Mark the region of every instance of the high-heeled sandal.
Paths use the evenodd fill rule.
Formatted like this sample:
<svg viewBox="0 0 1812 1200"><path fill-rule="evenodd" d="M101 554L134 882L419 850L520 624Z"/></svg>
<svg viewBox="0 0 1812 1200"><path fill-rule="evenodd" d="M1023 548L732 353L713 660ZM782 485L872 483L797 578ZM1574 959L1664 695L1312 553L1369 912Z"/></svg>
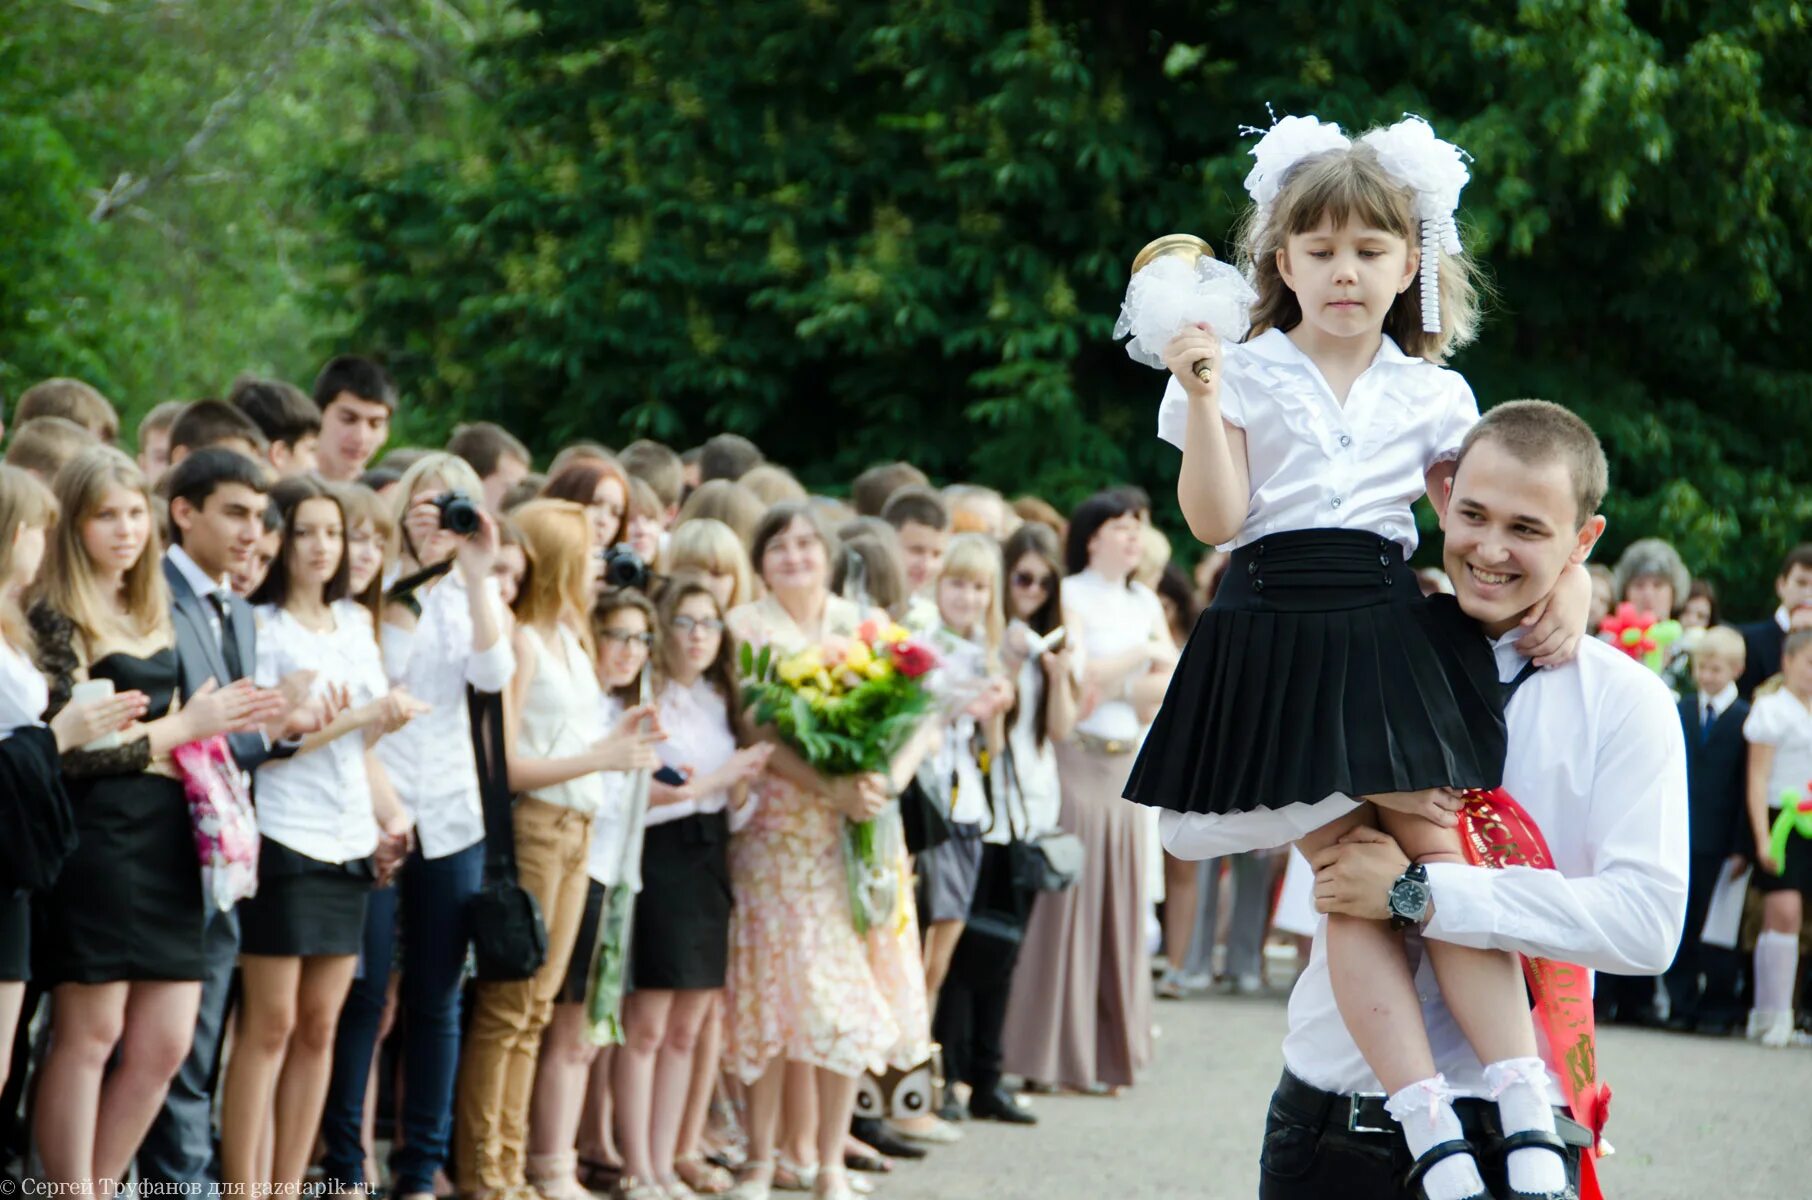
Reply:
<svg viewBox="0 0 1812 1200"><path fill-rule="evenodd" d="M839 1166L819 1169L813 1191L814 1200L856 1200L858 1194L852 1187L846 1168Z"/></svg>
<svg viewBox="0 0 1812 1200"><path fill-rule="evenodd" d="M737 1173L739 1179L726 1195L727 1200L770 1200L775 1172L775 1162L746 1160Z"/></svg>
<svg viewBox="0 0 1812 1200"><path fill-rule="evenodd" d="M697 1153L675 1159L675 1173L695 1194L708 1196L723 1195L734 1185L734 1178L728 1171L707 1161L704 1155Z"/></svg>
<svg viewBox="0 0 1812 1200"><path fill-rule="evenodd" d="M784 1153L778 1151L775 1155L775 1165L772 1181L773 1189L784 1191L808 1192L813 1189L819 1170L818 1164L804 1164L793 1161Z"/></svg>

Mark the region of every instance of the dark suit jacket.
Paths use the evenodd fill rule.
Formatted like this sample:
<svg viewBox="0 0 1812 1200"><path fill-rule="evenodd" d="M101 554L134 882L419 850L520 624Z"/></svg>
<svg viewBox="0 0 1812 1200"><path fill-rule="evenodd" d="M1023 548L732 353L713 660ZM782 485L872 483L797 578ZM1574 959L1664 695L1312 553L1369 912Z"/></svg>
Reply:
<svg viewBox="0 0 1812 1200"><path fill-rule="evenodd" d="M166 557L163 562L164 574L172 596L172 610L181 678L182 696L186 700L211 679L222 686L239 678L230 674L210 619L210 602L194 592L180 570ZM255 621L251 606L236 594L227 601L243 674L249 677L256 663ZM260 733L231 734L228 739L236 760L245 771L252 771L272 756L272 746Z"/></svg>
<svg viewBox="0 0 1812 1200"><path fill-rule="evenodd" d="M1739 694L1744 700L1752 699L1755 688L1780 671L1785 635L1771 614L1764 620L1738 626L1738 631L1745 641L1746 657L1744 670L1738 681Z"/></svg>
<svg viewBox="0 0 1812 1200"><path fill-rule="evenodd" d="M1688 759L1690 848L1693 855L1752 854L1747 811L1747 771L1748 745L1742 730L1751 707L1748 701L1739 698L1717 717L1706 737L1703 729L1697 689L1678 702Z"/></svg>

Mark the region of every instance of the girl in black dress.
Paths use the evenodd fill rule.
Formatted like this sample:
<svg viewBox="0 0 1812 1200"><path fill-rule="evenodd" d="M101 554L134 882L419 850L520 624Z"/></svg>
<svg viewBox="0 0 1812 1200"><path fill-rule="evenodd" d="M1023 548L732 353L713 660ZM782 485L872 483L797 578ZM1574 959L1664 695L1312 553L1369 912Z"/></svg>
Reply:
<svg viewBox="0 0 1812 1200"><path fill-rule="evenodd" d="M61 758L76 819L78 844L56 884L35 903L34 970L53 991L54 1031L39 1085L35 1132L45 1181L79 1186L122 1177L190 1046L205 967L201 875L185 794L169 758L172 748L219 734L252 730L282 715L283 699L246 681L199 690L186 705L177 705L179 668L148 489L136 465L119 451L98 446L80 454L59 472L54 488L61 514L31 614L40 664L50 679L49 716L57 717L80 679L110 680L117 692L140 691L147 697L143 723L129 726L112 748L67 751Z"/></svg>
<svg viewBox="0 0 1812 1200"><path fill-rule="evenodd" d="M41 719L48 704L48 685L37 667L19 599L37 576L57 510L49 489L21 468L0 465L0 797L0 836L16 855L0 865L0 1088L5 1086L12 1058L12 1041L21 1013L30 964L30 892L58 873L72 817L58 762L58 748L77 746L114 731L143 714L144 694L130 692L63 709L53 726L46 728Z"/></svg>

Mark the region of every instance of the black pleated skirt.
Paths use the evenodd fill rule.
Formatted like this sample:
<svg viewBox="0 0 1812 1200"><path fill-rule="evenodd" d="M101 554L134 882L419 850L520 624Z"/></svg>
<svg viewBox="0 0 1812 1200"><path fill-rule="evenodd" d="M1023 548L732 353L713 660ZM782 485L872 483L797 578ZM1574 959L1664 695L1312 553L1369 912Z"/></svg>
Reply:
<svg viewBox="0 0 1812 1200"><path fill-rule="evenodd" d="M10 894L0 894L0 982L16 982L27 981L31 978L30 963L30 892L21 891Z"/></svg>
<svg viewBox="0 0 1812 1200"><path fill-rule="evenodd" d="M1803 896L1812 896L1812 841L1793 833L1788 840L1785 860L1781 874L1775 875L1757 868L1751 875L1752 885L1756 891L1764 894L1779 891L1798 891ZM1778 814L1778 810L1771 809L1769 815L1770 826Z"/></svg>
<svg viewBox="0 0 1812 1200"><path fill-rule="evenodd" d="M1223 813L1318 802L1337 792L1350 796L1441 787L1488 788L1501 784L1505 746L1503 693L1489 641L1449 596L1424 597L1396 542L1360 531L1310 530L1271 535L1237 550L1213 602L1193 630L1122 794L1137 803L1184 812Z"/></svg>
<svg viewBox="0 0 1812 1200"><path fill-rule="evenodd" d="M635 904L630 956L633 985L636 989L712 989L724 986L727 968L732 897L728 861L729 830L725 813L697 814L646 828L642 860L643 889Z"/></svg>
<svg viewBox="0 0 1812 1200"><path fill-rule="evenodd" d="M245 954L280 957L355 956L363 951L366 910L375 877L369 858L337 863L318 861L267 837L261 840L258 893L240 904L241 950Z"/></svg>

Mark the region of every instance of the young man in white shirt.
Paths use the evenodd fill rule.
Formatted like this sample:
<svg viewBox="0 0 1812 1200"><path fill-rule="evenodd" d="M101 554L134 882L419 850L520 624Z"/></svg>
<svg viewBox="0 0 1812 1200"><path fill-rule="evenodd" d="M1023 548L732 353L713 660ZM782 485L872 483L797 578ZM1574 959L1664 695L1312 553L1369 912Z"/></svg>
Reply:
<svg viewBox="0 0 1812 1200"><path fill-rule="evenodd" d="M1687 891L1688 839L1684 740L1671 695L1656 676L1606 643L1585 639L1574 662L1530 674L1516 650L1522 620L1570 564L1584 561L1603 531L1604 455L1589 427L1559 406L1526 400L1494 408L1468 435L1442 513L1445 564L1461 607L1491 637L1504 685L1516 687L1507 708L1508 745L1503 785L1543 831L1557 870L1434 863L1416 870L1389 836L1363 828L1316 857L1315 901L1318 911L1408 923L1417 994L1438 1070L1462 1097L1485 1094L1481 1064L1444 1003L1419 941L1432 938L1631 974L1657 974L1668 966L1679 940ZM1379 1087L1336 1009L1321 937L1291 997L1283 1079L1272 1099L1261 1162L1260 1200L1423 1196L1427 1179L1405 1180L1413 1159L1402 1127L1386 1113ZM1230 814L1161 813L1164 845L1179 857L1200 858L1289 841L1350 811L1355 801L1336 794L1316 803ZM1454 1107L1494 1196L1521 1196L1507 1181L1490 1102L1461 1098ZM1367 797L1375 803L1413 813L1458 809L1458 798L1442 793ZM1569 1179L1576 1180L1585 1131L1564 1117L1558 1122ZM1560 1102L1558 1079L1548 1079L1548 1100Z"/></svg>

